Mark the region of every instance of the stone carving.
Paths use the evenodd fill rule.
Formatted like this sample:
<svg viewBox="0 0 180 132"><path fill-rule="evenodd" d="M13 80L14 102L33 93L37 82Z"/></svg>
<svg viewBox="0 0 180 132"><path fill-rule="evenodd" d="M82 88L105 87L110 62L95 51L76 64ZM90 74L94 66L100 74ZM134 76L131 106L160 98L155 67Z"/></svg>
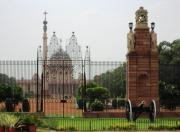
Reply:
<svg viewBox="0 0 180 132"><path fill-rule="evenodd" d="M127 35L127 42L128 46L127 44L128 52L128 53L134 51L134 35L133 31L130 31Z"/></svg>
<svg viewBox="0 0 180 132"><path fill-rule="evenodd" d="M147 25L148 21L148 19L147 12L148 14L147 10L146 10L142 7L140 7L139 10L136 11L136 19L135 17L136 21L136 28L147 28L148 27L148 23Z"/></svg>
<svg viewBox="0 0 180 132"><path fill-rule="evenodd" d="M151 33L151 47L152 51L157 51L157 35L154 31L152 32Z"/></svg>

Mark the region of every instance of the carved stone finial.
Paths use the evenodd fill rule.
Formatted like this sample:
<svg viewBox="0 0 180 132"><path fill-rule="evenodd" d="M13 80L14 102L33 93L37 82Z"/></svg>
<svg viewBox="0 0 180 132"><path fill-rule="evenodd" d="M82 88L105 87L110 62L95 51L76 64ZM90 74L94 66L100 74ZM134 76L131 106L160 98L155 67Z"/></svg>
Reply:
<svg viewBox="0 0 180 132"><path fill-rule="evenodd" d="M147 10L146 10L142 7L141 7L136 11L135 15L136 13L136 19L135 17L136 21L136 28L148 28L148 15L146 14L148 14Z"/></svg>

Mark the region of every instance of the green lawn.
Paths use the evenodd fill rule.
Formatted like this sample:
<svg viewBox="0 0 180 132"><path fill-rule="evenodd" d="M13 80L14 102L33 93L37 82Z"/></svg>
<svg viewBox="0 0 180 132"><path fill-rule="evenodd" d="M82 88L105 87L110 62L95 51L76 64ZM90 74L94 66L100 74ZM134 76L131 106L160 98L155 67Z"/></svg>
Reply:
<svg viewBox="0 0 180 132"><path fill-rule="evenodd" d="M124 129L125 129L128 127L135 129L134 128L134 127L138 130L148 130L148 128L150 125L157 126L173 126L180 125L180 119L176 118L165 118L155 119L157 120L153 123L149 123L151 122L147 119L142 118L137 120L136 122L129 122L124 118L46 118L43 120L47 123L47 127L59 129L61 130L66 129L72 129L84 131L93 130L99 131L102 130L119 130L119 128Z"/></svg>

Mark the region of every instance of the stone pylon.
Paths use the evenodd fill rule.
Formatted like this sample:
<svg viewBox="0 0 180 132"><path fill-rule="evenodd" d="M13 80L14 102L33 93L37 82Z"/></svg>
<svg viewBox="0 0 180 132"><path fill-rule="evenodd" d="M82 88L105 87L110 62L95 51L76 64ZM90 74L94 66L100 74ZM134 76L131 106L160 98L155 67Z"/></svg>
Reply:
<svg viewBox="0 0 180 132"><path fill-rule="evenodd" d="M142 7L141 7L136 11L135 15L136 15L135 19L136 23L134 31L133 31L132 27L132 23L130 23L130 31L127 35L128 50L127 57L127 71L126 78L127 76L126 94L126 98L131 100L133 106L137 106L141 101L145 101L145 106L149 106L150 102L153 100L155 100L157 106L157 110L159 110L159 103L158 84L158 80L159 74L158 67L159 63L157 47L157 36L155 32L154 31L154 23L151 23L151 32L148 26L148 12Z"/></svg>

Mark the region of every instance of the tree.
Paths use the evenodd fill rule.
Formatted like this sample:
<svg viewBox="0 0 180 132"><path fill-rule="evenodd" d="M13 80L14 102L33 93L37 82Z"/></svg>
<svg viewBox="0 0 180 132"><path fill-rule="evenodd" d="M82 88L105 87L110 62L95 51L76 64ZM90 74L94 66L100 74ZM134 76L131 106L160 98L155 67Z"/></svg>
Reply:
<svg viewBox="0 0 180 132"><path fill-rule="evenodd" d="M126 74L126 63L124 63L124 64L120 66L112 71L108 71L105 73L100 74L102 75L97 75L94 77L94 81L99 84L99 85L107 88L110 92L110 96L112 97L116 97L120 96L121 97L125 97L126 87L126 82L125 78Z"/></svg>
<svg viewBox="0 0 180 132"><path fill-rule="evenodd" d="M22 102L22 108L23 112L29 112L30 110L30 105L28 99L24 99Z"/></svg>
<svg viewBox="0 0 180 132"><path fill-rule="evenodd" d="M93 111L102 111L104 108L105 104L105 100L107 100L110 96L109 90L107 88L101 87L95 87L93 88L87 88L86 90L86 94L89 104L89 109L91 109Z"/></svg>
<svg viewBox="0 0 180 132"><path fill-rule="evenodd" d="M160 44L158 46L159 56L160 60L160 64L180 64L180 39L176 39L178 40L174 40L172 43L165 41L160 42Z"/></svg>
<svg viewBox="0 0 180 132"><path fill-rule="evenodd" d="M76 98L80 99L80 98L84 97L85 99L86 95L86 89L90 88L94 88L100 86L98 84L92 81L93 82L88 83L86 86L82 85L84 86L81 85L78 89L76 94Z"/></svg>
<svg viewBox="0 0 180 132"><path fill-rule="evenodd" d="M15 78L9 77L5 74L0 73L0 102L5 102L5 105L6 103L8 108L7 109L8 111L12 111L9 109L13 108L14 110L15 105L18 104L19 101L22 101L23 97L22 87L21 89L21 87L17 85L16 80Z"/></svg>
<svg viewBox="0 0 180 132"><path fill-rule="evenodd" d="M101 87L97 87L93 88L87 88L86 93L87 93L87 97L90 101L94 102L92 101L95 101L95 99L102 100L103 101L109 98L109 92L107 88Z"/></svg>
<svg viewBox="0 0 180 132"><path fill-rule="evenodd" d="M85 87L85 85L82 86L82 85L77 89L76 96L77 104L79 108L80 109L84 109L86 112L86 97L87 99L86 89L91 88L99 87L98 86L98 84L94 82L92 82L88 83Z"/></svg>
<svg viewBox="0 0 180 132"><path fill-rule="evenodd" d="M167 108L172 110L175 109L176 106L180 106L180 103L177 103L180 101L176 101L180 98L180 79L179 81L180 75L180 39L176 39L178 40L174 40L172 43L165 41L161 42L158 46L159 56L159 63L160 61L159 70L159 76L160 80L159 85L159 89L160 99L161 105Z"/></svg>
<svg viewBox="0 0 180 132"><path fill-rule="evenodd" d="M160 80L159 89L160 95L160 99L161 105L165 107L166 108L171 109L169 110L173 110L177 107L176 106L180 105L179 99L180 95L180 91L178 89L176 85L170 84L165 83L167 82L161 82Z"/></svg>

